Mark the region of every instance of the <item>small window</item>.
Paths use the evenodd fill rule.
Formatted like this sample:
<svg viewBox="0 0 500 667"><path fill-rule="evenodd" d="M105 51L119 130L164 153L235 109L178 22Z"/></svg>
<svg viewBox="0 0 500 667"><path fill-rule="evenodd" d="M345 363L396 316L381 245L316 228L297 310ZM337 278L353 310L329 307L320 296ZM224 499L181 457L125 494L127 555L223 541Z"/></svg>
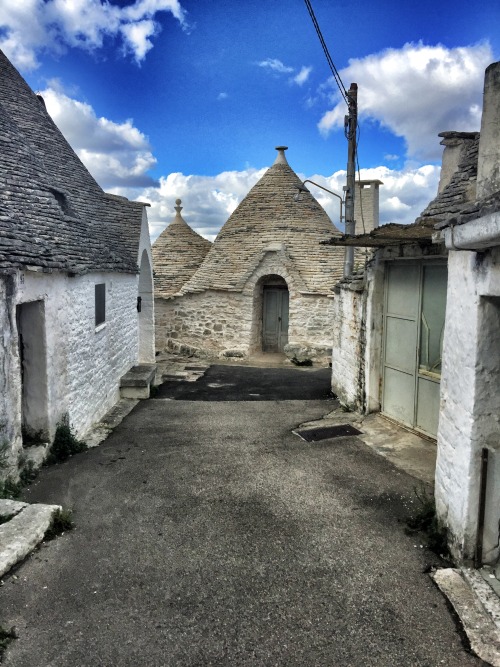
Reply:
<svg viewBox="0 0 500 667"><path fill-rule="evenodd" d="M105 322L106 318L106 289L105 282L101 284L95 284L95 326L97 327Z"/></svg>
<svg viewBox="0 0 500 667"><path fill-rule="evenodd" d="M68 216L75 217L75 215L69 204L68 199L66 194L61 191L54 188L49 188L49 190L52 194L56 200L63 213Z"/></svg>

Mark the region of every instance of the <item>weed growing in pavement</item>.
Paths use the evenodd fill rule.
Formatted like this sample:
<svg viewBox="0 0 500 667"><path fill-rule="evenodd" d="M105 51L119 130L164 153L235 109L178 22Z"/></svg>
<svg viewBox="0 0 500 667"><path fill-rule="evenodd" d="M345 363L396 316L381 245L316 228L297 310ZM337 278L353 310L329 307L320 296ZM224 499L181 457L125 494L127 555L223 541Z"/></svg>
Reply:
<svg viewBox="0 0 500 667"><path fill-rule="evenodd" d="M20 483L15 481L11 477L7 477L6 479L0 482L0 499L12 499L14 500L19 498L21 494L22 487Z"/></svg>
<svg viewBox="0 0 500 667"><path fill-rule="evenodd" d="M446 528L439 523L437 516L434 496L429 494L423 485L419 488L415 487L414 492L419 505L415 513L406 520L407 530L407 534L413 534L417 532L422 533L426 543L430 550L442 557L448 559L450 555L448 547L448 532Z"/></svg>
<svg viewBox="0 0 500 667"><path fill-rule="evenodd" d="M8 475L0 480L0 499L17 499L21 492L21 485L17 482L9 475ZM1 472L10 469L9 458L9 446L7 441L2 441L0 444L0 478L3 477Z"/></svg>
<svg viewBox="0 0 500 667"><path fill-rule="evenodd" d="M8 645L12 640L17 638L17 633L15 628L13 626L10 630L6 630L0 626L0 663L2 660L2 656Z"/></svg>
<svg viewBox="0 0 500 667"><path fill-rule="evenodd" d="M74 523L72 519L72 510L61 509L56 511L48 528L44 536L44 541L49 541L62 534L74 528Z"/></svg>
<svg viewBox="0 0 500 667"><path fill-rule="evenodd" d="M66 460L73 455L87 450L88 448L85 442L77 439L70 424L68 415L65 415L57 425L53 443L46 461L48 465L61 462Z"/></svg>

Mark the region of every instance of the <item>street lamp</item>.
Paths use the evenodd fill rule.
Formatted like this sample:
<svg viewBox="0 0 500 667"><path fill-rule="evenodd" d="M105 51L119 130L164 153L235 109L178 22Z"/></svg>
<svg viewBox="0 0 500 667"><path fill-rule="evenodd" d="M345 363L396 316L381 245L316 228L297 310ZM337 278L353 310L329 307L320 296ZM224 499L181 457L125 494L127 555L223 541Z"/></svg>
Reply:
<svg viewBox="0 0 500 667"><path fill-rule="evenodd" d="M305 179L301 184L296 187L298 191L294 197L294 201L300 201L302 192L309 193L311 192L306 186L305 188L305 183L310 183L336 197L340 200L340 223L342 223L343 217L343 207L344 201L342 197L337 193L328 189L325 187L309 179Z"/></svg>

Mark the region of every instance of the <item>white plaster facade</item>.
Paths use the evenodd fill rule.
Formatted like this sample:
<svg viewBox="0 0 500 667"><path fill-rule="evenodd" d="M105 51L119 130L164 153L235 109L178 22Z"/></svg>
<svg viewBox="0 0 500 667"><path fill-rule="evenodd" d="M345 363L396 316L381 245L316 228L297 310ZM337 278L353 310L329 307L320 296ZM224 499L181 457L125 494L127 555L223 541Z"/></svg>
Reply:
<svg viewBox="0 0 500 667"><path fill-rule="evenodd" d="M413 227L432 231L436 245L403 244L413 233L411 227L383 230L358 239L359 244L375 245L378 237L380 246L363 275L342 281L337 287L334 315L340 327L334 333L332 387L346 405L367 412L380 409L383 347L384 276L390 261L430 263L447 258L446 316L442 344L442 364L438 416L435 498L438 521L448 532L450 549L457 562L497 564L500 558L500 169L500 63L495 63L486 70L483 114L480 134L449 132L441 134L445 148L438 196L427 208Z"/></svg>
<svg viewBox="0 0 500 667"><path fill-rule="evenodd" d="M105 193L90 175L53 122L42 103L4 55L0 51L0 156L0 203L2 210L0 222L0 456L8 459L11 469L0 473L15 478L26 459L40 465L47 447L32 447L32 436L48 444L52 442L58 422L67 417L76 435L81 438L119 399L121 378L133 365L154 363L154 305L151 248L145 205Z"/></svg>
<svg viewBox="0 0 500 667"><path fill-rule="evenodd" d="M450 548L458 561L496 564L500 556L500 237L500 62L486 68L478 157L476 202L472 208L442 225L441 237L449 250L449 274L447 312L444 345L443 370L436 478L436 506L439 520L448 529Z"/></svg>
<svg viewBox="0 0 500 667"><path fill-rule="evenodd" d="M493 247L488 251L475 252L470 250L450 249L449 260L449 279L441 393L441 401L435 493L438 516L450 533L450 547L457 560L475 560L478 537L483 541L482 562L495 562L499 556L498 544L500 511L500 247ZM478 536L478 525L481 479L481 458L483 447L489 451L488 476L486 487L484 533ZM471 243L470 235L475 234L479 245L483 245L482 231L486 231L489 225L478 220L463 226L460 231L469 237L467 243Z"/></svg>
<svg viewBox="0 0 500 667"><path fill-rule="evenodd" d="M154 349L152 277L146 247L143 253L141 274L111 273L94 273L71 277L67 274L25 270L3 277L0 283L3 293L9 292L9 298L1 301L4 307L1 311L3 359L1 378L3 383L0 406L0 424L2 437L10 443L12 463L22 450L22 427L34 432L41 431L45 440L51 443L58 422L66 415L77 436L82 437L120 399L120 378L136 363L154 363ZM95 284L104 284L106 293L105 322L95 327ZM22 364L19 338L21 333L26 351ZM137 309L137 297L142 294L143 303L141 314ZM140 318L145 318L142 332Z"/></svg>

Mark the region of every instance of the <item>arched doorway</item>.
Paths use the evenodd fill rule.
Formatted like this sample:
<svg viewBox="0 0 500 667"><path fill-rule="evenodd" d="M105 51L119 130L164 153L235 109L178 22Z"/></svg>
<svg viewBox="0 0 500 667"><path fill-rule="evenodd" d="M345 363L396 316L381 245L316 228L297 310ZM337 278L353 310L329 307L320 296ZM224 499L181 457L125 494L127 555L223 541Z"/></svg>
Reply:
<svg viewBox="0 0 500 667"><path fill-rule="evenodd" d="M275 275L269 275L262 278L260 282L262 301L262 352L283 352L285 346L288 342L289 300L289 293L287 283L281 276Z"/></svg>
<svg viewBox="0 0 500 667"><path fill-rule="evenodd" d="M139 362L146 363L153 363L155 358L154 337L153 296L153 288L151 267L148 254L145 249L142 254L140 268L138 292L138 314Z"/></svg>

